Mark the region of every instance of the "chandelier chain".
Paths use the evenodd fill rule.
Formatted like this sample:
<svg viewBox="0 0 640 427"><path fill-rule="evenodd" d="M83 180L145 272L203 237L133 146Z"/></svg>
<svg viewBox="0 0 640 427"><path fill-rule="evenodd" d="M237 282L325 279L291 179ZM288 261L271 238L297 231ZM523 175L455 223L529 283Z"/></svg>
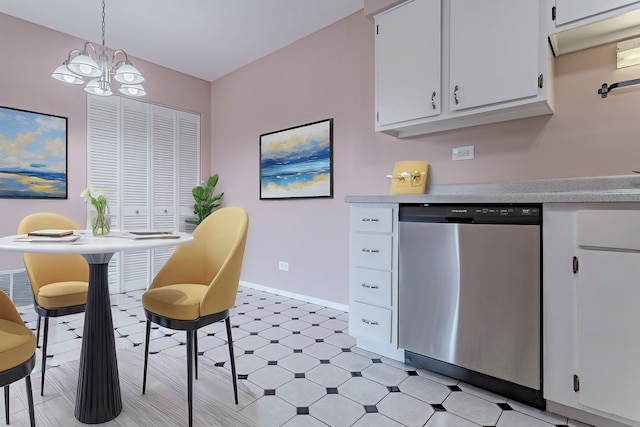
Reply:
<svg viewBox="0 0 640 427"><path fill-rule="evenodd" d="M106 51L105 44L105 2L106 1L102 0L102 43L103 51Z"/></svg>

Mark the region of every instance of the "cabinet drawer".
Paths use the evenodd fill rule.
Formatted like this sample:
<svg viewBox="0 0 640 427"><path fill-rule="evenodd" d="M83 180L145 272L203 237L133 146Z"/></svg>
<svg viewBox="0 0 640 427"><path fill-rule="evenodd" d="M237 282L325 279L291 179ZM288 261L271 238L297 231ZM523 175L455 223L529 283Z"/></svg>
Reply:
<svg viewBox="0 0 640 427"><path fill-rule="evenodd" d="M634 250L640 250L640 216L638 211L632 210L580 210L577 215L577 234L578 244L583 247L595 247Z"/></svg>
<svg viewBox="0 0 640 427"><path fill-rule="evenodd" d="M391 286L392 276L390 271L385 271L371 270L359 268L352 268L351 287L352 292L351 299L379 306L391 306Z"/></svg>
<svg viewBox="0 0 640 427"><path fill-rule="evenodd" d="M369 341L383 343L387 344L391 342L391 310L360 303L352 302L349 311L349 333L357 339L363 339Z"/></svg>
<svg viewBox="0 0 640 427"><path fill-rule="evenodd" d="M393 208L352 208L350 211L350 228L352 232L393 232Z"/></svg>
<svg viewBox="0 0 640 427"><path fill-rule="evenodd" d="M392 235L353 234L351 244L351 262L354 267L364 267L382 270L391 270L392 266Z"/></svg>

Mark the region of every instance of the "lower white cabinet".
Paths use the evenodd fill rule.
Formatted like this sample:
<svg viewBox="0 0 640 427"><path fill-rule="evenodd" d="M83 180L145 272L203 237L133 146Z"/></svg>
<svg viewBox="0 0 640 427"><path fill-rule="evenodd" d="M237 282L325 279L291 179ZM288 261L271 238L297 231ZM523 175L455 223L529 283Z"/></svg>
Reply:
<svg viewBox="0 0 640 427"><path fill-rule="evenodd" d="M397 204L351 204L350 209L350 278L349 301L349 333L356 338L356 346L400 361L404 361L404 351L397 346L398 298L398 275Z"/></svg>
<svg viewBox="0 0 640 427"><path fill-rule="evenodd" d="M640 426L640 406L638 402L640 394L640 370L638 364L640 355L640 204L626 203L601 204L551 205L544 207L545 216L543 224L544 253L544 379L545 399L632 426Z"/></svg>

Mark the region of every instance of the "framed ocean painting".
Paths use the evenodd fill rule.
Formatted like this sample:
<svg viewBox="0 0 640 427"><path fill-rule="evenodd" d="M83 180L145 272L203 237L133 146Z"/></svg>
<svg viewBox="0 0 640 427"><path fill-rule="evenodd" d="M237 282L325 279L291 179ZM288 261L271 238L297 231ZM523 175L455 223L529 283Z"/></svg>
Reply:
<svg viewBox="0 0 640 427"><path fill-rule="evenodd" d="M57 199L67 199L67 118L58 116L5 107L0 107L0 198Z"/></svg>
<svg viewBox="0 0 640 427"><path fill-rule="evenodd" d="M321 121L314 122L291 128L260 135L260 199L319 198L333 198L333 167L332 163L333 151L333 119L326 119Z"/></svg>

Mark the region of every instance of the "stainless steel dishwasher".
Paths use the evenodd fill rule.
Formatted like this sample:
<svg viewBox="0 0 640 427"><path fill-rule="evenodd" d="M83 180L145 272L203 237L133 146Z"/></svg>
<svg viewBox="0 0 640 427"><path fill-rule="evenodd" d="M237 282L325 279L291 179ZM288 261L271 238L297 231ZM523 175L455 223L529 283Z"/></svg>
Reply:
<svg viewBox="0 0 640 427"><path fill-rule="evenodd" d="M439 372L540 408L546 406L542 396L541 317L541 205L401 205L399 211L399 344L405 351L405 359L408 364Z"/></svg>

